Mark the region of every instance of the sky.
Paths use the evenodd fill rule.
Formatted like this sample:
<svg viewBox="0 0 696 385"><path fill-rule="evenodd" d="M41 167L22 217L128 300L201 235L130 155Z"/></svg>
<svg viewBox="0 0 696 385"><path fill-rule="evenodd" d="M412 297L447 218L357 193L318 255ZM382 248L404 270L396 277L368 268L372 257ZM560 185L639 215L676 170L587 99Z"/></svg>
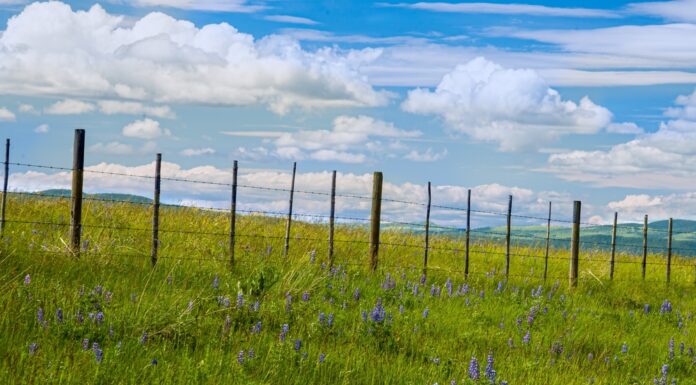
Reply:
<svg viewBox="0 0 696 385"><path fill-rule="evenodd" d="M570 219L572 200L583 201L583 221L608 224L616 210L621 221L639 221L646 214L655 219L696 217L696 0L645 2L622 1L444 2L301 0L123 0L47 2L0 0L0 128L12 142L11 161L70 167L74 128L87 131L86 163L89 169L151 176L156 152L163 154L163 176L229 183L232 160L238 160L243 183L256 186L289 187L292 162L298 162L298 189L328 191L331 170L338 170L338 192L370 195L372 171L384 171L386 198L425 202L427 181L434 184L433 203L464 208L467 189L472 189L472 205L481 210L505 212L508 194L514 195L514 213L544 217L552 200L555 217ZM165 201L209 207L226 207L230 194L225 188L169 182L162 187ZM69 173L13 165L9 187L20 192L69 187ZM150 194L149 180L86 175L85 191ZM241 190L241 206L250 210L286 210L287 196ZM422 221L423 207L392 204L386 212L396 220ZM329 204L317 196L298 197L299 212L327 212ZM433 213L437 223L460 226L462 213L442 209ZM339 213L367 213L369 202L339 201ZM494 219L478 218L480 224Z"/></svg>

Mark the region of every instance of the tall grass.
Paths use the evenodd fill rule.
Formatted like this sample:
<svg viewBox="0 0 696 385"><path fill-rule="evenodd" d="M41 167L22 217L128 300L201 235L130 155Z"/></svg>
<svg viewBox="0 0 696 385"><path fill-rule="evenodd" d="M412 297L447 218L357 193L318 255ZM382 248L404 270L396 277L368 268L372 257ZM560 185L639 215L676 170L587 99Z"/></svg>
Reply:
<svg viewBox="0 0 696 385"><path fill-rule="evenodd" d="M151 268L149 258L151 214L148 206L87 201L84 210L84 250L78 259L66 252L69 227L15 222L67 223L70 215L67 200L9 197L8 216L0 261L0 380L6 383L105 383L376 384L491 383L483 374L488 354L493 357L497 383L524 384L647 384L660 377L663 363L668 365L669 382L675 377L682 384L696 384L695 356L689 350L696 345L694 266L689 259L675 258L671 285L665 285L664 255L649 255L646 282L640 281L640 257L619 254L615 282L608 281L608 253L584 248L581 255L579 288L567 288L567 250L552 250L547 283L542 281L543 249L518 245L513 248L510 280L503 279L504 244L474 239L469 280L463 278L463 240L434 236L426 283L422 284L422 235L384 232L378 272L368 272L368 234L362 227L338 226L336 236L336 263L333 271L326 266L326 225L295 222L288 259L282 256L283 219L244 215L238 219L237 263L230 269L228 251L228 217L223 213L165 207L161 214L161 250L157 267ZM377 323L370 318L379 298L385 309L385 319ZM473 356L480 364L481 380L471 380L468 371ZM279 339L284 323L290 327L284 343ZM103 362L97 363L95 349L103 350ZM674 310L659 311L666 299ZM674 338L674 355L670 359L669 342ZM61 323L57 316L58 308L65 314ZM143 230L117 230L108 227L134 228ZM333 325L327 326L329 314L333 314ZM43 322L38 321L39 308L43 311ZM260 320L261 332L252 332ZM95 320L100 310L104 321Z"/></svg>

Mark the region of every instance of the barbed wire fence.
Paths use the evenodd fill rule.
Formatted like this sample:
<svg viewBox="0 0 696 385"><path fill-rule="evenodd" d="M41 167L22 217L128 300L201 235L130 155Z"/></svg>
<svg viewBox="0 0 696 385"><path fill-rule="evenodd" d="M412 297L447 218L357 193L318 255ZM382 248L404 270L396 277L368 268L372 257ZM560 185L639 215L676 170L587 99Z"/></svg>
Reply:
<svg viewBox="0 0 696 385"><path fill-rule="evenodd" d="M696 263L687 259L673 262L673 254L695 255L696 248L673 247L672 235L696 234L689 231L673 231L673 220L669 218L666 229L649 227L647 214L641 228L620 226L616 212L611 227L581 221L581 203L575 200L572 220L552 217L552 203L548 202L548 216L513 213L513 196L509 195L506 212L472 208L471 190L467 191L467 207L433 204L429 181L427 202L410 201L382 196L383 177L381 171L373 174L373 192L371 196L349 193L337 193L336 170L331 173L331 191L314 191L295 188L296 166L294 162L290 187L284 188L238 183L238 162L234 161L230 183L161 176L161 154L157 154L154 175L148 175L84 168L84 130L75 130L73 168L10 161L10 139L6 140L5 171L0 213L0 236L9 224L24 224L64 229L70 232L70 244L64 250L30 250L31 253L51 253L78 256L86 251L80 239L84 228L131 232L151 240L151 251L108 252L111 257L149 257L154 267L159 259L201 261L209 259L193 256L159 255L160 236L167 233L216 237L228 240L226 264L230 267L248 262L234 255L240 248L239 239L262 239L283 242L283 256L287 257L293 241L307 241L314 245L326 243L328 267L335 264L334 244L356 244L366 247L368 259L345 261L341 264L365 266L374 272L378 268L406 268L380 261L380 248L390 247L410 250L422 256L423 275L431 271L443 271L470 276L487 276L492 272L470 270L474 257L504 258L503 274L506 278L531 276L511 273L511 264L526 258L543 261L543 279L568 279L571 286L577 286L580 262L605 262L609 267L609 281L658 281L645 279L648 266L664 268L665 278L662 282L671 283L672 267L692 268L696 284ZM126 204L152 208L152 226L120 226L82 223L82 201L98 202L105 204ZM8 192L9 166L31 169L53 170L72 173L71 195L40 192ZM139 200L129 197L122 199L83 195L84 173L114 177L147 180L154 184L153 200ZM230 197L228 208L191 204L160 203L160 189L162 181L229 189ZM71 201L70 222L6 217L7 196L32 199L58 199ZM169 209L190 209L229 215L229 227L224 231L212 231L159 227L160 208ZM237 232L237 214L285 219L285 235ZM239 208L237 199L239 190L257 196L267 192L287 194L287 211ZM295 194L329 200L329 214L292 212ZM328 224L327 238L292 236L292 221ZM360 202L371 209L369 217L336 215L336 198ZM429 265L428 257L431 252L445 252L463 256L461 270ZM413 222L382 215L383 205L423 211L425 222ZM369 239L335 239L335 224L368 227ZM467 219L463 227L431 223L431 214L457 213ZM385 233L384 225L390 233L412 233L422 236L422 242L415 243L383 241L379 237ZM545 236L513 232L512 221L534 222L545 228ZM611 229L608 241L580 239L582 232L597 227ZM640 265L641 277L615 277L616 264ZM569 272L567 276L549 274L549 260L569 262ZM439 238L464 238L462 247L440 246L433 236L442 233L447 234ZM540 254L512 252L513 239L519 244L535 245ZM640 231L643 244L620 243L621 232L633 234ZM667 242L662 246L647 243L649 231L666 234ZM472 238L479 242L504 242L504 252L488 250L472 242ZM472 217L481 220L501 221L501 226L472 228ZM592 258L594 249L609 250L609 261ZM642 258L617 259L617 248ZM570 237L551 236L558 226L570 231ZM649 252L664 255L663 261L648 261ZM564 250L560 255L551 248Z"/></svg>

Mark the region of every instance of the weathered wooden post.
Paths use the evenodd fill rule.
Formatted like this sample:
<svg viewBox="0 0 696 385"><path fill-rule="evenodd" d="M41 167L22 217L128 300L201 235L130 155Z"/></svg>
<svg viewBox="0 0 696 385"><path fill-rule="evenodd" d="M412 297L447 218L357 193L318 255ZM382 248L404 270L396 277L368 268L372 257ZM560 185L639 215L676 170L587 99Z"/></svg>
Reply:
<svg viewBox="0 0 696 385"><path fill-rule="evenodd" d="M669 217L668 226L668 236L667 255L666 278L667 284L671 283L670 282L671 274L672 247L672 239L673 219Z"/></svg>
<svg viewBox="0 0 696 385"><path fill-rule="evenodd" d="M382 172L374 172L373 177L373 188L372 197L370 241L370 268L372 272L376 271L378 263L378 258L380 238L381 205L382 195L382 188L383 176Z"/></svg>
<svg viewBox="0 0 696 385"><path fill-rule="evenodd" d="M506 258L505 273L507 279L510 273L510 252L511 230L511 220L512 202L513 196L510 194L509 199L507 214L506 237Z"/></svg>
<svg viewBox="0 0 696 385"><path fill-rule="evenodd" d="M642 267L642 279L645 280L646 274L647 261L648 247L648 215L646 214L644 218L643 235L643 244Z"/></svg>
<svg viewBox="0 0 696 385"><path fill-rule="evenodd" d="M614 277L615 265L616 239L617 233L617 228L618 212L615 212L612 230L611 245L610 270L610 280L613 280Z"/></svg>
<svg viewBox="0 0 696 385"><path fill-rule="evenodd" d="M230 237L229 241L230 257L230 268L234 267L235 261L235 245L236 223L236 214L237 192L238 166L238 161L234 159L233 164L232 186L231 197L230 220Z"/></svg>
<svg viewBox="0 0 696 385"><path fill-rule="evenodd" d="M74 144L73 159L72 178L71 201L71 250L74 255L79 256L80 251L81 231L81 219L82 209L83 187L84 161L85 133L85 129L76 129L74 135Z"/></svg>
<svg viewBox="0 0 696 385"><path fill-rule="evenodd" d="M552 202L549 201L549 205L547 225L546 244L545 254L544 273L544 274L543 278L545 282L547 278L548 268L548 264L550 245L551 222Z"/></svg>
<svg viewBox="0 0 696 385"><path fill-rule="evenodd" d="M5 224L6 220L6 204L8 184L9 172L9 164L10 142L9 137L6 141L5 155L4 170L4 178L2 200L2 204L0 216L0 238L4 235Z"/></svg>
<svg viewBox="0 0 696 385"><path fill-rule="evenodd" d="M470 230L471 224L470 220L471 208L471 189L468 189L467 196L467 207L466 226L465 249L465 268L464 270L465 274L465 278L468 278L469 272L469 267L470 245Z"/></svg>
<svg viewBox="0 0 696 385"><path fill-rule="evenodd" d="M333 170L332 175L330 206L329 231L329 243L328 247L329 267L330 270L333 266L334 262L334 242L335 220L336 191L336 178L337 174L336 170Z"/></svg>
<svg viewBox="0 0 696 385"><path fill-rule="evenodd" d="M577 287L578 282L579 260L580 236L581 201L575 201L574 203L571 248L570 270L569 275L569 283L571 287Z"/></svg>
<svg viewBox="0 0 696 385"><path fill-rule="evenodd" d="M158 238L159 224L160 193L161 179L161 153L156 154L155 171L155 184L154 188L153 211L152 241L151 256L151 263L154 268L158 258L159 236Z"/></svg>
<svg viewBox="0 0 696 385"><path fill-rule="evenodd" d="M431 201L431 182L428 182L427 189L428 197L426 210L425 233L425 245L423 265L423 275L425 276L427 273L428 258L429 246L429 235L430 223Z"/></svg>
<svg viewBox="0 0 696 385"><path fill-rule="evenodd" d="M291 232L291 228L293 207L293 201L294 191L296 172L296 162L293 162L293 167L290 192L289 201L288 217L287 217L285 239L284 252L284 256L288 258L289 245Z"/></svg>

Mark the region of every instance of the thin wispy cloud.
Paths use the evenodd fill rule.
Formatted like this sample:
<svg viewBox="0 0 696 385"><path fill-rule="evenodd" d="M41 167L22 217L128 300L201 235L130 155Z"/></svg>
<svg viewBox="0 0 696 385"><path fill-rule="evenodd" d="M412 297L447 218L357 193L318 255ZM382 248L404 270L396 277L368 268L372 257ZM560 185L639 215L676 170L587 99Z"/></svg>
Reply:
<svg viewBox="0 0 696 385"><path fill-rule="evenodd" d="M315 25L319 24L318 22L308 18L294 16L286 15L269 15L264 17L265 20L281 23L295 24L308 25Z"/></svg>
<svg viewBox="0 0 696 385"><path fill-rule="evenodd" d="M377 4L378 6L410 9L437 12L456 13L483 14L518 15L557 17L600 18L614 18L621 17L620 13L614 11L603 9L551 7L539 5L521 4L506 4L481 2L473 3L420 2L414 3L390 3L382 2Z"/></svg>

